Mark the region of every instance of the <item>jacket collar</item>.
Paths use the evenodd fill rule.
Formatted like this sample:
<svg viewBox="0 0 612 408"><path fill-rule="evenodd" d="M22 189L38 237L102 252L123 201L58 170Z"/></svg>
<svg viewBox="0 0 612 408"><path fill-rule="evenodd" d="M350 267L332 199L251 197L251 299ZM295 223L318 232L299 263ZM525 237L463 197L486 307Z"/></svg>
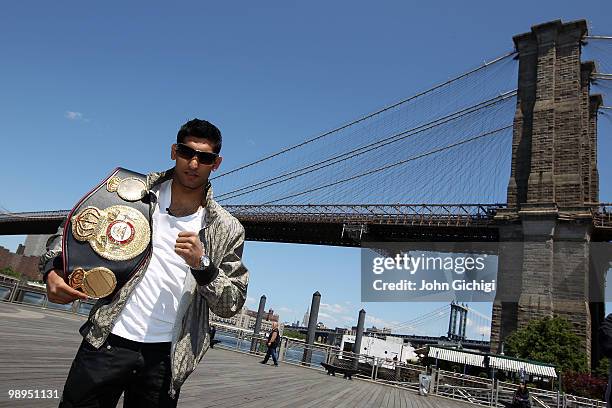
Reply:
<svg viewBox="0 0 612 408"><path fill-rule="evenodd" d="M205 216L206 223L205 227L207 227L217 215L215 208L213 197L213 189L210 181L209 180L204 192L202 199L202 204L206 213L206 218ZM172 168L165 171L159 172L152 172L147 175L147 187L150 189L160 185L164 182L172 179L174 174L175 168Z"/></svg>

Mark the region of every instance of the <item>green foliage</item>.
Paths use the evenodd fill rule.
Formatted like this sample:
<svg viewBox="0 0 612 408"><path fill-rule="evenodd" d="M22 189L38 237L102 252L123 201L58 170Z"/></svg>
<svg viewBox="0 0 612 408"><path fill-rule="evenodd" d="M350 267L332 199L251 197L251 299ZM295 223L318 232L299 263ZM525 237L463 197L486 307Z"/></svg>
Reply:
<svg viewBox="0 0 612 408"><path fill-rule="evenodd" d="M548 317L543 319L532 320L527 327L513 332L505 341L507 355L551 364L564 372L588 372L588 368L586 355L580 348L581 339L572 331L572 326L566 319L559 317L552 318Z"/></svg>
<svg viewBox="0 0 612 408"><path fill-rule="evenodd" d="M283 332L283 336L295 339L306 340L306 335L294 330L291 330L287 328L285 328Z"/></svg>
<svg viewBox="0 0 612 408"><path fill-rule="evenodd" d="M21 278L21 273L17 271L15 271L10 267L6 267L2 269L0 269L0 274L9 276L17 278Z"/></svg>
<svg viewBox="0 0 612 408"><path fill-rule="evenodd" d="M609 362L608 358L602 358L599 362L596 368L592 371L592 376L606 380L607 380L608 376Z"/></svg>

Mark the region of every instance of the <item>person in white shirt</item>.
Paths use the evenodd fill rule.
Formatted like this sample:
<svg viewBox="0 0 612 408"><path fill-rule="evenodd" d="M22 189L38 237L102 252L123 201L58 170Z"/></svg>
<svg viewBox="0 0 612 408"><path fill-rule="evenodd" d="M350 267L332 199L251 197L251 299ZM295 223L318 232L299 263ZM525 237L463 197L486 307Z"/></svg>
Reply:
<svg viewBox="0 0 612 408"><path fill-rule="evenodd" d="M124 407L176 407L181 386L209 347L208 308L220 316L230 317L240 310L246 298L248 272L241 259L245 230L236 219L213 200L208 176L221 165L221 134L215 126L204 120L194 119L182 126L177 135L177 143L171 146L171 157L176 167L163 173L152 173L147 178L154 203L152 218L152 256L112 298L99 300L93 308L88 320L80 330L84 338L67 377L60 407L114 407L124 392ZM66 284L57 260L61 255L56 240L51 239L48 252L41 257L41 270L46 281L49 301L66 304L85 295Z"/></svg>

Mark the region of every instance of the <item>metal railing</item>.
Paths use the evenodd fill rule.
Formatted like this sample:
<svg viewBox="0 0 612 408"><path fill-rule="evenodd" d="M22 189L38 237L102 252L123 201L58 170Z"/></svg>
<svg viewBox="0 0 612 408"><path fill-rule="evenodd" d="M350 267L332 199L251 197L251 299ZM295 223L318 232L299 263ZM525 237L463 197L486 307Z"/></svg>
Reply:
<svg viewBox="0 0 612 408"><path fill-rule="evenodd" d="M227 205L226 208L241 221L257 222L262 221L291 222L345 223L387 224L402 225L457 226L486 225L492 222L494 216L499 208L505 208L506 204L319 204L305 204L301 205Z"/></svg>
<svg viewBox="0 0 612 408"><path fill-rule="evenodd" d="M15 278L4 275L0 275L0 301L35 306L45 309L60 311L87 316L95 303L92 301L83 301L79 300L65 305L49 302L47 297L45 285L32 282L25 282Z"/></svg>
<svg viewBox="0 0 612 408"><path fill-rule="evenodd" d="M451 398L463 400L471 403L488 406L495 406L495 384L490 379L441 370L437 370L433 372L435 388L433 392L434 394Z"/></svg>
<svg viewBox="0 0 612 408"><path fill-rule="evenodd" d="M593 212L594 218L594 225L598 227L612 227L612 203L600 203L597 207Z"/></svg>
<svg viewBox="0 0 612 408"><path fill-rule="evenodd" d="M510 407L518 384L471 376L463 374L432 369L433 387L432 394L461 400L480 405L494 407ZM563 393L557 391L534 388L529 388L531 403L533 408L606 408L605 401L586 398Z"/></svg>

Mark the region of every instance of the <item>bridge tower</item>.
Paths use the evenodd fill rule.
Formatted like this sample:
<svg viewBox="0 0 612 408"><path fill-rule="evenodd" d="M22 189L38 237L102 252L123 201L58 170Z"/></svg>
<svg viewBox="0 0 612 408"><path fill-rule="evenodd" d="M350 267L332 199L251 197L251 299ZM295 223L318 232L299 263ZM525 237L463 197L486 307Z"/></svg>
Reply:
<svg viewBox="0 0 612 408"><path fill-rule="evenodd" d="M449 321L449 327L447 337L451 340L457 340L461 341L466 339L466 330L467 320L468 306L453 302L450 304L451 310ZM459 317L459 320L456 319Z"/></svg>
<svg viewBox="0 0 612 408"><path fill-rule="evenodd" d="M589 243L592 235L592 208L599 200L599 177L597 167L597 111L602 99L597 95L590 95L590 77L595 68L594 62L581 62L581 47L587 32L586 20L568 22L554 21L532 27L531 31L513 38L518 54L519 67L517 105L514 119L511 172L507 193L508 208L498 212L496 219L500 226L500 250L498 280L498 294L494 303L491 336L491 351L498 352L503 341L514 330L525 327L531 319L549 316L563 316L569 320L582 341L581 345L590 360L596 338L593 334L603 316L603 303L593 302L603 298L603 287L592 288L593 282Z"/></svg>

